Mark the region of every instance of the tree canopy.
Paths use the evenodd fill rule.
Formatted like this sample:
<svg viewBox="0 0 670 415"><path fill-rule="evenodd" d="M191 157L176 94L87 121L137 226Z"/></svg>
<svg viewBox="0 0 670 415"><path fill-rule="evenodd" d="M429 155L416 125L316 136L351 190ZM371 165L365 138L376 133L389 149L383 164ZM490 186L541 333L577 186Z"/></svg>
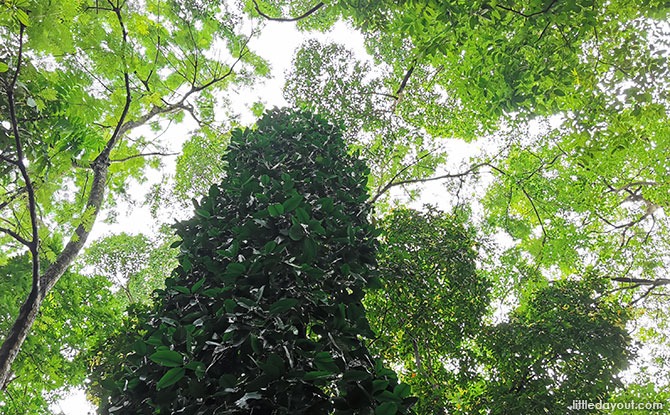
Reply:
<svg viewBox="0 0 670 415"><path fill-rule="evenodd" d="M359 154L367 161L368 219L379 227L377 260L381 290L367 292L364 302L375 335L363 342L417 395L416 413L565 413L573 398L616 402L657 400L669 394L668 313L668 183L670 7L665 1L614 0L356 1L255 0L236 2L185 0L8 0L0 3L0 409L8 414L53 413L49 406L68 388L91 382L89 369L104 361L120 363L124 345L112 341L174 293L162 286L176 259L170 234L139 235L127 228L96 242L87 241L97 222L114 222L116 207L137 196L129 194L130 183L146 183L155 169L167 179L144 187L139 198L153 211L157 229L190 211L191 199L207 193L212 184L226 182L230 167L219 156L229 148L236 117L247 109L230 98L232 92L255 85L272 71L261 51L249 49L267 21L300 29L307 39L296 51L282 92L290 107L318 114L339 127L350 154ZM320 41L309 34L328 30L341 19L364 38L366 51L354 50L344 41ZM423 194L433 192L435 207L419 207ZM255 103L252 112L259 116L263 103ZM469 148L467 157L454 149Z"/></svg>

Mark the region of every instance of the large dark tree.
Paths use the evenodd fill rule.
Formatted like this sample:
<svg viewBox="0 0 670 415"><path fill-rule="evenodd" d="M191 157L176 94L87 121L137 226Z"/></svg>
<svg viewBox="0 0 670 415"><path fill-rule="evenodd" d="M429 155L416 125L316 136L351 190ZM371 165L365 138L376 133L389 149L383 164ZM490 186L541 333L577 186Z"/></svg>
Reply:
<svg viewBox="0 0 670 415"><path fill-rule="evenodd" d="M379 284L375 275L376 231L368 221L370 210L366 188L367 169L363 161L349 155L338 128L309 113L274 110L262 117L256 129L234 131L226 158L227 177L197 204L195 217L176 226L180 241L179 265L158 294L155 309L138 325L141 333L116 373L103 374L103 384L110 388L101 405L107 413L262 414L383 414L407 413L410 402L408 385L398 384L394 373L372 357L363 341L372 335L361 301L366 287Z"/></svg>

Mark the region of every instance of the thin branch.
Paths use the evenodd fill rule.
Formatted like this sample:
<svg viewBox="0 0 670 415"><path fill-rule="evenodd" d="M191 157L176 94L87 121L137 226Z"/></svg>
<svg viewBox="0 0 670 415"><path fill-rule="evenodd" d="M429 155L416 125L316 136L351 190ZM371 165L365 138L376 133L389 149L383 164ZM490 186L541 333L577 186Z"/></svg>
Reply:
<svg viewBox="0 0 670 415"><path fill-rule="evenodd" d="M14 90L16 86L22 63L24 42L23 39L25 26L21 23L19 37L19 46L17 58L16 68L11 81L7 89L7 95L10 115L16 150L16 165L19 169L25 184L28 197L28 207L30 218L32 239L29 242L22 238L16 238L17 234L8 233L28 247L31 253L32 259L32 290L36 295L40 288L39 283L39 237L37 219L37 206L33 184L23 160L24 156L16 111L16 104L14 96Z"/></svg>
<svg viewBox="0 0 670 415"><path fill-rule="evenodd" d="M546 230L543 224L543 222L536 206L533 200L523 186L520 186L521 191L522 191L530 203L537 219L541 227L543 234L543 245L548 235Z"/></svg>
<svg viewBox="0 0 670 415"><path fill-rule="evenodd" d="M613 281L640 285L657 287L660 286L670 285L670 279L666 278L652 279L637 278L629 277L611 277L610 279Z"/></svg>
<svg viewBox="0 0 670 415"><path fill-rule="evenodd" d="M5 156L0 154L0 160L6 162L6 163L14 165L18 167L19 163L15 160L9 158Z"/></svg>
<svg viewBox="0 0 670 415"><path fill-rule="evenodd" d="M500 8L517 14L525 18L530 18L547 12L554 6L557 1L558 0L552 0L550 4L544 9L540 11L529 14L524 13L505 6L499 5L496 6Z"/></svg>
<svg viewBox="0 0 670 415"><path fill-rule="evenodd" d="M151 152L149 153L142 153L129 156L119 159L110 159L110 162L114 163L118 163L127 161L132 159L141 157L160 156L175 156L180 154L178 153L173 153L155 152Z"/></svg>
<svg viewBox="0 0 670 415"><path fill-rule="evenodd" d="M0 231L9 235L15 239L22 244L30 248L31 246L31 241L29 241L10 229L2 227L0 227Z"/></svg>
<svg viewBox="0 0 670 415"><path fill-rule="evenodd" d="M273 21L284 22L293 22L298 21L307 17L313 14L325 5L326 3L320 2L306 12L299 16L295 17L286 18L276 17L272 17L262 12L256 0L253 0L255 10L259 15L267 20Z"/></svg>
<svg viewBox="0 0 670 415"><path fill-rule="evenodd" d="M489 166L489 163L477 163L465 171L458 173L448 173L440 176L418 179L409 179L395 182L394 180L403 172L411 166L407 166L402 170L388 183L371 199L371 203L373 203L387 191L391 188L394 187L410 184L423 183L439 180L454 178L459 178L470 174L483 166Z"/></svg>
<svg viewBox="0 0 670 415"><path fill-rule="evenodd" d="M392 179L380 190L376 194L371 200L370 202L374 204L377 199L384 193L393 186L398 185L394 183L397 178L411 167L415 166L422 160L428 156L432 153L432 151L427 153L420 157L412 163L404 167L396 173Z"/></svg>
<svg viewBox="0 0 670 415"><path fill-rule="evenodd" d="M641 295L636 299L629 303L629 306L632 306L639 302L650 295L655 288L657 288L657 286L651 286Z"/></svg>

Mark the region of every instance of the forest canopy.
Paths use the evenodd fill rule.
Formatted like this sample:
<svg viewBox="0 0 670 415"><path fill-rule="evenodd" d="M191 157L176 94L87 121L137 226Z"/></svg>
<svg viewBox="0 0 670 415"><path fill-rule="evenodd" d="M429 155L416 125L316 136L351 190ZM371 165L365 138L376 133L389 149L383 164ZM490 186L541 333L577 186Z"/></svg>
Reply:
<svg viewBox="0 0 670 415"><path fill-rule="evenodd" d="M399 385L411 385L415 413L566 413L573 400L612 402L669 402L668 304L670 135L669 110L670 6L664 1L611 0L348 1L261 0L241 1L153 0L4 0L0 7L0 413L58 413L53 405L71 389L87 389L94 402L99 395L100 367L123 352L114 340L165 295L165 281L179 264L172 219L198 215L192 204L230 174L224 155L241 120L263 115L269 97L245 104L237 97L277 76L257 40L271 25L300 30L305 40L295 51L283 88L284 101L295 110L316 113L340 129L349 154L359 154L370 168L364 180L371 208L366 219L376 228L378 288L369 287L363 302L372 333L364 347L398 373ZM130 225L102 238L96 231L131 207L149 210L154 232L141 235ZM320 36L342 21L364 41L365 51ZM593 409L583 413L616 413Z"/></svg>

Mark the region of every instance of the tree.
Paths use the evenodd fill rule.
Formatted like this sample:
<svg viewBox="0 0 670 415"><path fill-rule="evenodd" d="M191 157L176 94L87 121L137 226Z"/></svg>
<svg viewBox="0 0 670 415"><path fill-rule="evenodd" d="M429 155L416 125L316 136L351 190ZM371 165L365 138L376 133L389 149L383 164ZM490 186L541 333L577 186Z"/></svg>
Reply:
<svg viewBox="0 0 670 415"><path fill-rule="evenodd" d="M581 281L559 281L529 290L517 309L510 314L509 321L485 328L479 340L485 372L480 381L459 389L462 413L485 413L502 414L517 413L532 414L565 413L577 399L592 402L605 401L622 382L616 375L627 366L630 355L629 343L630 339L625 327L629 314L624 307L601 296L609 280L587 276ZM586 413L601 413L598 409Z"/></svg>
<svg viewBox="0 0 670 415"><path fill-rule="evenodd" d="M452 405L453 390L477 374L468 350L481 330L489 305L490 282L476 270L477 255L474 229L465 227L469 217L464 212L452 216L428 206L423 212L404 208L394 209L380 223L379 273L384 288L366 295L365 303L373 329L377 334L370 347L390 362L402 368L401 378L411 386L418 399L415 413L426 414L441 414Z"/></svg>
<svg viewBox="0 0 670 415"><path fill-rule="evenodd" d="M104 276L88 277L74 269L65 273L57 286L45 298L30 335L23 344L22 351L14 362L12 371L14 375L6 385L1 406L3 415L50 414L49 405L58 398L61 389L80 385L88 375L89 363L100 344L113 334L115 327L121 323L123 304L109 289L110 281ZM30 279L24 277L30 273L31 261L28 253L11 258L0 270L0 332L6 332L11 326L23 300L30 290Z"/></svg>
<svg viewBox="0 0 670 415"><path fill-rule="evenodd" d="M31 288L14 317L15 323L2 332L0 351L0 391L13 379L11 367L37 317L41 305L80 252L108 196L122 193L129 178L140 178L149 158L166 154L162 143L155 137L166 122L180 121L186 112L201 123L215 122L212 110L218 92L233 84L247 82L252 75L266 73L265 63L247 49L249 37L238 33L234 25L238 17L234 9L187 0L134 2L112 0L88 2L21 0L0 4L0 31L3 41L3 59L0 63L0 125L1 161L0 190L2 262L28 251L33 266L27 275ZM55 251L41 241L55 233L68 241ZM145 124L153 129L145 135L129 134ZM210 53L214 48L220 51L217 55Z"/></svg>
<svg viewBox="0 0 670 415"><path fill-rule="evenodd" d="M293 73L288 76L287 99L298 106L334 113L361 131L353 141L367 145L382 161L373 184L381 198L390 188L403 187L413 198L422 183L446 183L452 205L483 204L486 219L478 224L483 234L511 236L515 246L491 260L495 288L508 304L515 302L527 283L536 283L538 279L581 278L592 267L616 284L607 292L623 304L636 306L656 319L643 330L657 333L655 341L667 344L667 334L653 328L666 319L668 228L667 208L668 82L667 3L622 0L614 2L405 2L329 2L299 22L305 28L326 28L336 16L343 16L363 31L374 64L359 61L342 46L309 42L296 54ZM470 140L479 137L484 149L461 166L444 166L448 154L434 142L451 138ZM265 15L310 9L303 1L254 2ZM330 52L326 59L319 56L326 50Z"/></svg>
<svg viewBox="0 0 670 415"><path fill-rule="evenodd" d="M121 294L122 302L127 305L135 303L143 303L148 304L151 300L151 295L154 290L163 287L164 281L176 265L176 250L169 247L174 240L170 229L162 229L160 234L152 240L142 234L130 235L124 233L108 236L92 243L90 247L86 248L79 261L84 269L91 268L86 273L108 279L113 285L113 289Z"/></svg>
<svg viewBox="0 0 670 415"><path fill-rule="evenodd" d="M275 109L260 119L255 130L234 130L225 160L227 173L222 184L212 187L196 206L195 217L176 225L180 248L179 265L158 294L157 306L139 319L139 337L130 339L123 363L100 375L102 385L109 388L100 401L105 413L147 413L162 412L310 414L345 413L406 414L410 402L408 385L397 383L395 373L373 358L362 339L373 337L362 303L365 288L379 283L374 273L376 242L374 229L368 221L367 169L362 161L349 155L338 129L321 118L308 114Z"/></svg>

